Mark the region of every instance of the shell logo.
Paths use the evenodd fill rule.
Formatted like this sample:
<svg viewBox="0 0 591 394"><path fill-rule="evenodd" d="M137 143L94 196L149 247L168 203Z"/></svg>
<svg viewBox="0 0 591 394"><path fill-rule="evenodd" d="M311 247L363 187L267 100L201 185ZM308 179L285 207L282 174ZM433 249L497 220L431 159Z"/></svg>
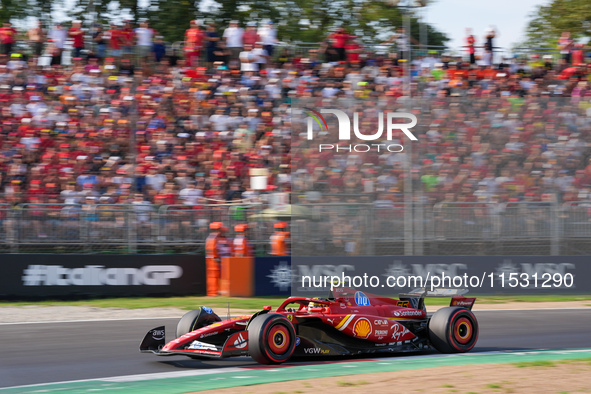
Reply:
<svg viewBox="0 0 591 394"><path fill-rule="evenodd" d="M371 332L372 329L371 324L368 319L364 318L359 318L356 322L353 328L353 332L356 337L363 338L367 338Z"/></svg>

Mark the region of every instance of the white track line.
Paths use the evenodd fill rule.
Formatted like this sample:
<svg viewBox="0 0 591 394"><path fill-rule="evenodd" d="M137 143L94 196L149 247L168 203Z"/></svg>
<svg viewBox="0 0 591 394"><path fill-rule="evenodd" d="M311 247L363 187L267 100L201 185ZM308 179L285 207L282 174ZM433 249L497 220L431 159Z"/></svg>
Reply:
<svg viewBox="0 0 591 394"><path fill-rule="evenodd" d="M230 367L228 368L216 368L205 370L181 371L128 375L100 378L66 381L41 383L37 384L6 387L0 387L0 391L11 389L31 388L33 387L95 381L118 383L160 379L206 375L220 373L244 372L248 373L252 371L250 368ZM446 355L437 353L437 354L406 356L372 358L361 361L350 360L344 363L343 367L348 367L353 364L360 363L367 361L378 361L382 364L390 364L397 361L403 363L413 360L439 357L443 363L447 357L466 357L476 355L509 354L525 354L538 353L545 350L549 353L567 354L581 352L589 352L588 348L583 349L559 349L555 350L547 349L531 349L520 351L506 351L474 352L459 354L454 354ZM265 370L272 371L280 371L281 369L270 368ZM299 366L295 363L290 366ZM302 367L306 364L300 364Z"/></svg>
<svg viewBox="0 0 591 394"><path fill-rule="evenodd" d="M0 387L0 393L2 390L54 385L77 383L81 383L95 381L120 383L146 380L182 377L187 377L229 372L238 372L245 371L245 369L236 367L231 367L229 368L217 368L205 370L166 372L131 375L127 375L111 377L67 381L51 382L16 386L4 387Z"/></svg>

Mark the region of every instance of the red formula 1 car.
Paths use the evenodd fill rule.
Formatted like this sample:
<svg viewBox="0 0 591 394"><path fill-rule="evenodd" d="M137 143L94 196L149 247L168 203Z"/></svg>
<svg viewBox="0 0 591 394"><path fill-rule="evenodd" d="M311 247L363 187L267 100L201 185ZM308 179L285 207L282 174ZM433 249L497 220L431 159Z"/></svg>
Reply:
<svg viewBox="0 0 591 394"><path fill-rule="evenodd" d="M251 316L234 317L223 321L208 307L201 307L184 315L177 324L176 339L166 343L164 326L152 329L145 336L140 346L140 352L151 352L158 355L184 355L194 358L220 358L249 355L258 362L264 364L280 364L293 357L355 355L378 353L409 352L434 348L440 352L449 353L467 352L475 346L478 336L478 323L471 309L476 299L463 297L466 291L440 289L433 292L418 289L406 294L400 294L397 300L347 288L335 288L327 299L296 297L287 298L273 313L269 306ZM427 314L424 302L425 296L451 297L450 307L443 308L432 314Z"/></svg>

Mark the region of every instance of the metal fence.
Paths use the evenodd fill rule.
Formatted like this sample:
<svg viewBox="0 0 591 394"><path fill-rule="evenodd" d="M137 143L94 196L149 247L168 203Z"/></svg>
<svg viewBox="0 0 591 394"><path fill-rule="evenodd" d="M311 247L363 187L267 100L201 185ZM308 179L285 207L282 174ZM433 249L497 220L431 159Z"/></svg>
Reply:
<svg viewBox="0 0 591 394"><path fill-rule="evenodd" d="M416 203L412 205L412 220L405 225L405 211L407 207L404 203L386 204L330 203L300 205L291 218L292 251L298 255L404 255L410 241L414 255L488 255L519 254L530 255L591 254L591 201L581 201L562 204L539 202L491 203L440 203L433 206ZM19 253L31 252L68 253L203 253L210 222L222 221L229 230L229 236L234 236L233 229L236 224L248 223L251 229L249 236L255 246L258 255L268 254L269 237L273 232L274 217L260 214L266 208L263 204L243 205L174 206L91 204L76 205L40 204L25 204L16 206L0 205L0 252Z"/></svg>
<svg viewBox="0 0 591 394"><path fill-rule="evenodd" d="M311 218L292 218L292 246L294 254L303 255L405 255L405 242L411 241L414 255L503 255L507 254L538 255L589 254L591 250L591 202L575 202L563 204L540 202L516 202L509 203L440 203L433 206L416 203L412 205L412 219L405 228L404 214L407 207L404 203L379 206L372 204L316 204L307 206L311 213Z"/></svg>
<svg viewBox="0 0 591 394"><path fill-rule="evenodd" d="M0 208L0 252L22 253L26 252L95 253L154 253L203 252L205 240L209 232L209 223L221 220L229 230L229 235L233 236L234 225L240 223L248 223L251 228L252 237L259 254L266 254L266 242L262 243L258 240L268 240L273 231L273 223L256 215L262 210L262 205L224 205L194 206L178 205L158 207L150 204L125 205L109 204L25 204L14 206L3 204Z"/></svg>

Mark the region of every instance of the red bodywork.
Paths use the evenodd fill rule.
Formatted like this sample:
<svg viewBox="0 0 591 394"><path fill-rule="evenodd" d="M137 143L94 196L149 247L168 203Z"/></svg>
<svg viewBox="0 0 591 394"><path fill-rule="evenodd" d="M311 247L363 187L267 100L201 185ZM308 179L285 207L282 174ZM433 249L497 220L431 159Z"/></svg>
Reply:
<svg viewBox="0 0 591 394"><path fill-rule="evenodd" d="M304 297L291 297L286 299L274 312L285 316L296 327L314 322L315 326L320 327L325 331L339 332L351 339L356 347L360 346L390 348L413 342L419 343L419 337L408 327L416 327L429 320L421 298L410 298L401 300L383 297L346 288L339 288L334 290L330 300ZM149 350L159 355L181 354L200 357L224 357L248 355L248 333L247 328L249 321L259 314L269 312L271 308L266 306L263 311L251 316L235 317L194 330L167 343L157 351ZM470 309L476 299L453 295L451 305ZM314 352L318 354L332 354L331 350L318 348ZM301 342L309 343L304 335ZM298 331L298 345L300 342L300 335Z"/></svg>

